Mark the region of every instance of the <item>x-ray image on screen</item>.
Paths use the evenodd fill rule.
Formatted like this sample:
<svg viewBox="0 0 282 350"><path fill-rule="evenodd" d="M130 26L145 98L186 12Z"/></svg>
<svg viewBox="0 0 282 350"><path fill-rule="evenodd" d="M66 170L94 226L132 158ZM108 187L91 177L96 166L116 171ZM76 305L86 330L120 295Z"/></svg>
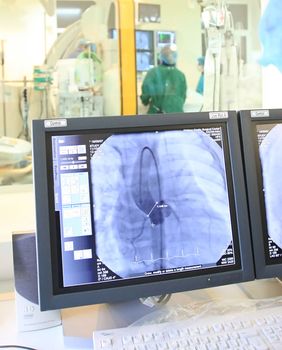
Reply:
<svg viewBox="0 0 282 350"><path fill-rule="evenodd" d="M136 61L137 67L137 71L141 72L144 71L148 71L149 69L153 67L153 60L152 53L148 52L137 52L136 57L137 63Z"/></svg>
<svg viewBox="0 0 282 350"><path fill-rule="evenodd" d="M217 142L200 129L188 130L166 131L117 135L112 135L105 140L93 155L91 162L92 191L94 212L96 253L100 260L111 270L122 277L142 276L150 271L162 271L185 266L206 267L210 264L214 266L224 253L232 240L231 225L223 150Z"/></svg>
<svg viewBox="0 0 282 350"><path fill-rule="evenodd" d="M136 36L136 49L139 50L152 50L152 38L153 32L147 31L136 31L135 38Z"/></svg>
<svg viewBox="0 0 282 350"><path fill-rule="evenodd" d="M282 183L281 179L282 169L282 156L281 152L282 144L282 124L275 125L267 125L262 126L259 135L264 136L259 148L262 167L263 181L263 187L265 198L265 205L267 222L268 234L275 244L282 248L282 218L281 213L282 191Z"/></svg>

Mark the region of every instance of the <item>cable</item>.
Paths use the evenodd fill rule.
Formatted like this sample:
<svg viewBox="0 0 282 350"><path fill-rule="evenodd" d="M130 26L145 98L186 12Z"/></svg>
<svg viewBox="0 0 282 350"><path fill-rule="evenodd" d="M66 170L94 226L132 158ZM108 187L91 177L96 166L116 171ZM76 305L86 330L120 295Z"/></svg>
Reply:
<svg viewBox="0 0 282 350"><path fill-rule="evenodd" d="M44 103L43 98L44 98L43 93L44 92L40 91L40 111L38 119L42 119L43 115L43 109L44 111L43 104Z"/></svg>
<svg viewBox="0 0 282 350"><path fill-rule="evenodd" d="M3 349L14 348L18 349L33 350L39 350L34 348L24 346L16 345L0 345L0 348Z"/></svg>
<svg viewBox="0 0 282 350"><path fill-rule="evenodd" d="M27 81L25 76L23 81L24 85L19 102L19 108L22 120L22 129L17 138L19 138L23 136L25 140L30 141L30 134L28 122L29 122L29 111L28 94Z"/></svg>

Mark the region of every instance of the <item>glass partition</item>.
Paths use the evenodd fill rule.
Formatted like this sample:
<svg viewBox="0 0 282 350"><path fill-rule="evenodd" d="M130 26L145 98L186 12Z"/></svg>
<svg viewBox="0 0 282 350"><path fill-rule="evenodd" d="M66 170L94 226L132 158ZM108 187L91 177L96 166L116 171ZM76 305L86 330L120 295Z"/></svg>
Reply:
<svg viewBox="0 0 282 350"><path fill-rule="evenodd" d="M258 62L261 49L260 45L258 28L261 10L260 1L242 0L208 1L179 0L175 1L165 0L160 1L136 0L135 5L136 63L137 70L138 112L142 114L150 113L183 112L207 110L225 110L249 108L259 108L262 104L262 70ZM176 60L169 61L168 53L164 51L165 47L170 47ZM186 83L186 90L183 78L180 73L183 73Z"/></svg>
<svg viewBox="0 0 282 350"><path fill-rule="evenodd" d="M33 119L85 117L94 116L121 115L121 93L119 47L119 2L114 0L67 1L63 0L51 2L36 0L29 0L12 5L8 5L6 1L0 0L0 158L0 186L32 183L31 138L31 123Z"/></svg>
<svg viewBox="0 0 282 350"><path fill-rule="evenodd" d="M259 34L261 15L269 1L237 0L216 1L212 0L64 0L57 1L27 0L8 4L7 0L0 0L0 187L21 183L32 183L31 144L31 120L37 119L140 114L185 111L222 110L256 108L277 106L280 102L279 88L273 91L273 81L281 81L281 74L273 65L263 69L259 62L262 50ZM161 66L164 58L167 66L174 65L181 73L175 81L167 79L163 72L145 80L151 70ZM154 79L157 86L152 93ZM169 53L165 51L168 47L173 51ZM157 98L152 99L154 92ZM176 84L177 92L173 92Z"/></svg>

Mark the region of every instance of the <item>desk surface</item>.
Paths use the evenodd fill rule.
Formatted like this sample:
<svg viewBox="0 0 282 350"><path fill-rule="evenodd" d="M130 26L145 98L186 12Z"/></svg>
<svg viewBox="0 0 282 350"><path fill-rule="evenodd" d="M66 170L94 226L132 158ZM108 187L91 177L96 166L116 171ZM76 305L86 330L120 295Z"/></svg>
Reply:
<svg viewBox="0 0 282 350"><path fill-rule="evenodd" d="M86 339L70 337L64 337L64 333L62 325L46 329L29 332L17 332L16 312L15 301L13 296L10 292L5 295L1 294L1 298L6 300L0 300L0 345L17 345L30 347L39 350L48 350L52 349L59 350L66 350L70 349L75 350L81 350L86 349L92 350L92 339Z"/></svg>
<svg viewBox="0 0 282 350"><path fill-rule="evenodd" d="M18 345L31 347L40 350L47 350L54 349L58 350L69 349L75 350L92 349L92 342L91 335L92 327L101 328L112 328L119 327L119 324L114 325L113 314L109 313L109 305L105 309L100 305L95 308L99 310L101 322L98 318L97 313L92 313L92 307L86 308L81 308L67 309L62 312L64 326L59 326L43 330L28 332L18 332L17 329L15 304L13 293L2 293L0 296L0 345ZM273 297L282 296L282 286L275 279L268 280L256 281L241 284L212 288L184 293L174 294L168 304L173 308L175 304L186 305L193 302L205 302L209 300L232 300L235 305L243 300L273 298ZM94 327L89 320L89 314L93 321ZM88 324L90 330L85 333ZM84 332L80 333L81 329Z"/></svg>

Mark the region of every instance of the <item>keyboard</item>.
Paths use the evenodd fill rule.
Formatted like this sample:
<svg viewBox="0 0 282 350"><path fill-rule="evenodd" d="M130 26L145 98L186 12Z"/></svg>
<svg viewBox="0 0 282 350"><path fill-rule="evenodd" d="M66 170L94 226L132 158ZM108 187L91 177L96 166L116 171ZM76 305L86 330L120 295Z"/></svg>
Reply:
<svg viewBox="0 0 282 350"><path fill-rule="evenodd" d="M201 317L197 319L176 321L163 323L129 327L107 330L94 331L93 338L94 350L167 350L171 349L176 350L224 350L228 349L237 350L269 350L273 349L282 350L282 306L253 310L255 311L228 314L219 316Z"/></svg>

